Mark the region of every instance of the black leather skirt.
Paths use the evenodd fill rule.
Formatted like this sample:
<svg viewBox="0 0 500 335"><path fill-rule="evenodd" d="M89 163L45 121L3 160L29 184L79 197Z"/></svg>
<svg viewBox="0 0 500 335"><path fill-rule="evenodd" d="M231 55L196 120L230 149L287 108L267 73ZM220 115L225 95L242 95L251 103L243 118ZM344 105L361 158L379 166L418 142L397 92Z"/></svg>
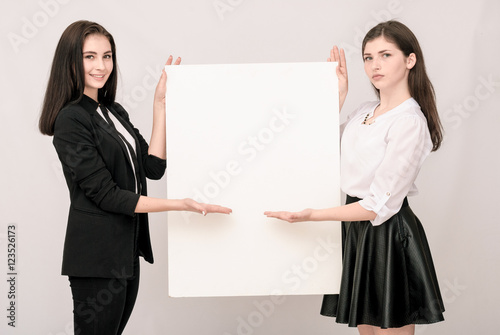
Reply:
<svg viewBox="0 0 500 335"><path fill-rule="evenodd" d="M342 222L343 267L340 291L339 295L325 295L321 309L321 315L336 317L336 322L347 324L351 327L363 324L386 328L401 327L410 324L426 324L438 322L443 320L444 307L428 243L421 223L411 210L406 199L400 211L381 225L375 227L368 221ZM359 199L348 196L347 203L359 201Z"/></svg>

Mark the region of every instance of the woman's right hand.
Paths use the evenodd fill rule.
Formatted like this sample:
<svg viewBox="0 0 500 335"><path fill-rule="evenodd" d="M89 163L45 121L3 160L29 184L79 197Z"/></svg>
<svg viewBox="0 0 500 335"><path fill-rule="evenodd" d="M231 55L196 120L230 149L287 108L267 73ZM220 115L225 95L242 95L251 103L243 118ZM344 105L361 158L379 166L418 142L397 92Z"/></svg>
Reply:
<svg viewBox="0 0 500 335"><path fill-rule="evenodd" d="M165 69L163 67L162 72L160 78L155 90L154 97L154 102L153 106L159 106L163 108L164 109L165 108L166 98L166 89L167 75ZM171 55L170 55L165 65L167 66L172 65L173 60L173 56ZM175 62L174 65L179 65L181 62L181 57L178 57Z"/></svg>
<svg viewBox="0 0 500 335"><path fill-rule="evenodd" d="M330 51L330 57L326 60L329 62L337 62L338 64L336 68L337 78L338 76L339 100L339 113L342 108L348 92L348 78L346 62L345 53L343 49L339 49L336 45Z"/></svg>
<svg viewBox="0 0 500 335"><path fill-rule="evenodd" d="M286 221L292 223L307 221L310 221L313 210L309 208L303 210L299 212L277 211L267 211L263 213L268 217L273 218L274 218Z"/></svg>
<svg viewBox="0 0 500 335"><path fill-rule="evenodd" d="M229 208L213 204L209 204L199 203L192 199L188 198L184 199L183 199L185 210L199 213L205 215L212 213L230 214L233 211Z"/></svg>

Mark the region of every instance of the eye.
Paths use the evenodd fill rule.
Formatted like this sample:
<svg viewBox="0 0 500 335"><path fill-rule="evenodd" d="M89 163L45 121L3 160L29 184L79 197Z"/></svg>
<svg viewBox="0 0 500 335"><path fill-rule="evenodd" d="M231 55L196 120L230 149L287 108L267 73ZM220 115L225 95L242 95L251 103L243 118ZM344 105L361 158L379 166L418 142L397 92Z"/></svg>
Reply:
<svg viewBox="0 0 500 335"><path fill-rule="evenodd" d="M384 53L383 56L385 58L387 58L391 56L389 53Z"/></svg>
<svg viewBox="0 0 500 335"><path fill-rule="evenodd" d="M88 59L92 59L95 57L92 55L87 55L83 58Z"/></svg>
<svg viewBox="0 0 500 335"><path fill-rule="evenodd" d="M372 57L371 56L368 56L364 57L364 59L365 63L367 61L371 61L372 59Z"/></svg>
<svg viewBox="0 0 500 335"><path fill-rule="evenodd" d="M103 58L107 59L111 59L112 57L112 55L108 54L103 56L105 57Z"/></svg>

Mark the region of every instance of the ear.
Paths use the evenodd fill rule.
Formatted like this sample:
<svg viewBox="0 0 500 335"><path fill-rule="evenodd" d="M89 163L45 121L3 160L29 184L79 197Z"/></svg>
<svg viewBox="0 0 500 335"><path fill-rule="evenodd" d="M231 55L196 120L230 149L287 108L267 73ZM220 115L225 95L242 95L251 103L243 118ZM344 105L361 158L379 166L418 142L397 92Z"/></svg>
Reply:
<svg viewBox="0 0 500 335"><path fill-rule="evenodd" d="M408 70L412 69L415 65L417 61L415 53L411 53L407 58L406 62L406 66Z"/></svg>

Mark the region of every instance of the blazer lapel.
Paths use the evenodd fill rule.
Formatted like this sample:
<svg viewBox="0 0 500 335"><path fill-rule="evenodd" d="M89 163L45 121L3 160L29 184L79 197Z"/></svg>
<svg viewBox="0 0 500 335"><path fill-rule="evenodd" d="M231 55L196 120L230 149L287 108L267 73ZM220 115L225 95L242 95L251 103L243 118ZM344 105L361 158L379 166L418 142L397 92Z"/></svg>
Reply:
<svg viewBox="0 0 500 335"><path fill-rule="evenodd" d="M136 161L130 164L135 165L136 179L137 177L139 193L145 192L146 188L146 184L145 175L142 164L139 164L139 160L142 159L140 143L136 134L131 124L124 119L117 110L112 107L108 107L109 112L112 113L133 138L135 142L135 154L130 158Z"/></svg>
<svg viewBox="0 0 500 335"><path fill-rule="evenodd" d="M132 127L131 127L129 123L125 122L125 121L117 112L114 108L110 107L108 107L108 109L115 117L120 122L133 138L135 142L136 151L136 155L138 158L141 157L141 153L140 146L138 139Z"/></svg>
<svg viewBox="0 0 500 335"><path fill-rule="evenodd" d="M97 125L99 126L115 139L119 145L129 164L132 170L133 170L133 164L130 160L128 150L122 139L119 137L117 132L115 128L106 121L103 118L97 111L94 113L94 117L96 120Z"/></svg>

